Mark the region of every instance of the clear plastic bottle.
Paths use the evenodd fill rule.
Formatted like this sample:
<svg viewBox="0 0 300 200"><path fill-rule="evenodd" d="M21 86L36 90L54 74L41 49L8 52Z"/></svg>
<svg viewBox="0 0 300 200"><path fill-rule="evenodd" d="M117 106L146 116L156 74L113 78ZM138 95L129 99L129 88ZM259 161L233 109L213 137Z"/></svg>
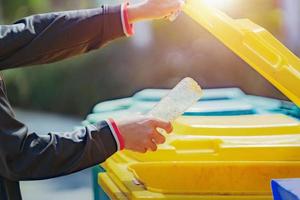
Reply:
<svg viewBox="0 0 300 200"><path fill-rule="evenodd" d="M202 94L202 90L201 88L196 81L191 78L187 77L189 78L185 78L181 81L156 105L154 107L148 114L153 117L161 119L167 121L172 121L179 117L180 116L188 109L192 106L201 98Z"/></svg>

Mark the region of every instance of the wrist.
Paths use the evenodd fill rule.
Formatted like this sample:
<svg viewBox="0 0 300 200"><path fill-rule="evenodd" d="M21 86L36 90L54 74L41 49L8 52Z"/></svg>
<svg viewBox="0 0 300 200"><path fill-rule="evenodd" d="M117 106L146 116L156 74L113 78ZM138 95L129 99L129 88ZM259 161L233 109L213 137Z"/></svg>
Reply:
<svg viewBox="0 0 300 200"><path fill-rule="evenodd" d="M136 4L130 5L128 7L128 14L129 22L132 23L133 23L141 21L154 19L153 18L151 15L151 9L144 3L138 3L140 4Z"/></svg>
<svg viewBox="0 0 300 200"><path fill-rule="evenodd" d="M120 131L118 126L115 121L111 118L106 121L107 122L114 137L117 144L117 149L119 150L123 150L125 147L125 142L123 136Z"/></svg>
<svg viewBox="0 0 300 200"><path fill-rule="evenodd" d="M141 5L139 4L135 4L133 5L129 5L127 9L128 9L128 19L129 23L134 23L142 20L143 18L141 14Z"/></svg>

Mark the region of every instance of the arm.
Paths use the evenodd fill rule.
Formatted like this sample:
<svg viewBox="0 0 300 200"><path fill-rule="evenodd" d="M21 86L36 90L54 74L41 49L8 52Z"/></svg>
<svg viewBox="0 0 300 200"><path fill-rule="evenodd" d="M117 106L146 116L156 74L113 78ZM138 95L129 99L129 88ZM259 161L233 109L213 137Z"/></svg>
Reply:
<svg viewBox="0 0 300 200"><path fill-rule="evenodd" d="M6 98L3 90L0 86L0 176L5 177L10 180L29 180L49 178L67 174L89 167L102 162L118 150L117 142L119 139L115 136L110 128L108 123L104 121L94 125L84 127L75 131L64 133L50 133L46 135L41 135L29 132L27 127L23 124L15 119L11 111L10 106Z"/></svg>
<svg viewBox="0 0 300 200"><path fill-rule="evenodd" d="M121 6L112 7L102 6L101 8L73 11L43 14L27 17L16 22L12 25L0 25L0 70L22 66L48 63L60 60L76 55L88 52L94 49L98 49L107 42L122 36L125 36L123 28L122 19Z"/></svg>
<svg viewBox="0 0 300 200"><path fill-rule="evenodd" d="M112 120L103 121L96 124L84 127L71 132L61 133L50 133L43 135L29 132L27 127L23 124L15 119L12 112L3 89L0 86L0 176L4 177L10 180L35 180L55 177L69 174L92 166L101 163L117 151L124 148L145 153L148 150L156 150L156 144L160 144L164 142L164 137L155 129L159 127L164 129L168 132L172 132L172 128L170 123L149 118L141 117L116 123Z"/></svg>
<svg viewBox="0 0 300 200"><path fill-rule="evenodd" d="M11 25L0 25L0 70L23 66L49 63L57 61L94 50L99 48L108 42L122 36L128 36L133 34L132 23L144 20L157 19L167 16L179 10L183 4L184 0L165 0L162 4L161 0L148 0L138 4L131 5L125 4L121 6L112 7L102 6L101 8L43 14L27 17L18 21Z"/></svg>

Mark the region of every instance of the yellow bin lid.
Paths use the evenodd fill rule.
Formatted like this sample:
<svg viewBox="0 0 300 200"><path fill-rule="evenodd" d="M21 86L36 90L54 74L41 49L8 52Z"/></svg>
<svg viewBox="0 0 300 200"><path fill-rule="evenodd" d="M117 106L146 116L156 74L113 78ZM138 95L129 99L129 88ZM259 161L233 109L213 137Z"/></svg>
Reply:
<svg viewBox="0 0 300 200"><path fill-rule="evenodd" d="M295 134L300 134L300 122L293 118L285 115L279 114L268 114L266 115L253 115L231 116L191 116L184 116L179 118L173 123L174 129L174 134L185 135L196 135L235 136L245 136L268 135Z"/></svg>
<svg viewBox="0 0 300 200"><path fill-rule="evenodd" d="M233 19L217 9L214 8L207 5L201 0L189 0L184 8L184 12L207 30L217 38L225 45L239 56L269 81L297 105L300 106L300 91L299 87L300 83L300 59L281 43L270 33L266 30L258 25L247 19Z"/></svg>

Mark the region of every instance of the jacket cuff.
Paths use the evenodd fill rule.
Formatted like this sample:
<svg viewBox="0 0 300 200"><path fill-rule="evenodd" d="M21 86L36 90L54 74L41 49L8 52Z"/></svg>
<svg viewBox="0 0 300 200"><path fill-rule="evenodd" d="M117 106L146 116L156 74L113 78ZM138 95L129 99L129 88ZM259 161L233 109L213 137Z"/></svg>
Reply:
<svg viewBox="0 0 300 200"><path fill-rule="evenodd" d="M103 20L104 22L103 21L104 24L100 31L102 31L100 33L102 34L102 38L101 39L106 42L105 43L121 37L126 36L125 32L124 34L122 19L122 6L120 5L114 6L102 5L101 7L102 11L100 16L99 14L99 21Z"/></svg>
<svg viewBox="0 0 300 200"><path fill-rule="evenodd" d="M134 29L133 24L130 24L129 21L128 12L128 8L129 2L126 1L123 5L122 3L121 10L121 19L123 27L123 30L126 36L128 36L128 37L133 35L134 33Z"/></svg>
<svg viewBox="0 0 300 200"><path fill-rule="evenodd" d="M98 148L98 149L95 155L97 158L101 158L102 159L98 161L100 162L102 162L104 161L112 155L118 150L117 144L108 123L105 121L101 121L92 125L88 125L87 127L91 126L93 131L89 131L92 133L92 138L96 141ZM103 154L103 156L100 155Z"/></svg>
<svg viewBox="0 0 300 200"><path fill-rule="evenodd" d="M111 119L106 120L106 121L109 126L113 136L114 136L117 146L117 148L119 151L124 149L125 145L124 139L122 135L121 134L120 130L118 129L117 125L114 120L110 118Z"/></svg>

